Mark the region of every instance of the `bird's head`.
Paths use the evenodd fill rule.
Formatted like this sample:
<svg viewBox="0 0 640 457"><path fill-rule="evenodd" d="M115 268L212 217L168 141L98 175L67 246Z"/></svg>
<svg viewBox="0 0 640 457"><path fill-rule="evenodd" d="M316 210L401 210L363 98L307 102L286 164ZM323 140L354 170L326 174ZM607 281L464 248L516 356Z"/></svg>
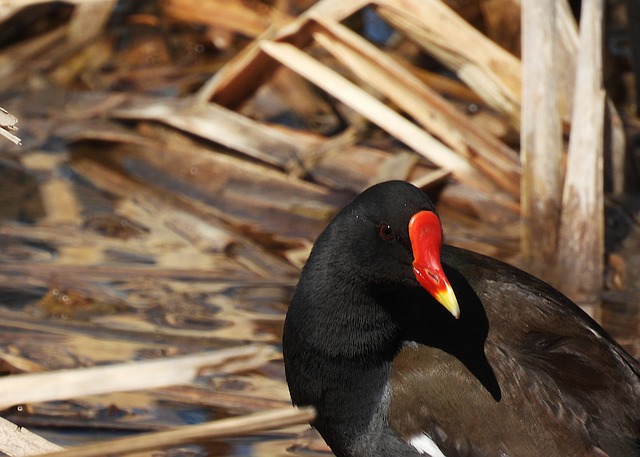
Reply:
<svg viewBox="0 0 640 457"><path fill-rule="evenodd" d="M457 298L441 266L442 226L433 204L425 193L411 184L401 181L389 181L371 187L361 194L338 214L324 235L330 237L335 248L333 256L335 267L352 276L361 278L372 284L419 284L450 312L457 319L460 314Z"/></svg>

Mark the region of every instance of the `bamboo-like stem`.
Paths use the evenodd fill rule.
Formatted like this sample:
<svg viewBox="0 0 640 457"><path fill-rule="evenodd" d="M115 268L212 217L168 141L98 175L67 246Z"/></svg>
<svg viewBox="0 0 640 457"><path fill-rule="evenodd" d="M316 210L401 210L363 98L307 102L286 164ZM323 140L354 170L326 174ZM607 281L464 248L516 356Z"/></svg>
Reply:
<svg viewBox="0 0 640 457"><path fill-rule="evenodd" d="M556 85L558 63L555 58L557 29L555 24L557 0L524 0L522 4L523 54L523 107L521 137L521 152L523 164L523 180L521 188L522 224L521 253L524 261L530 271L543 279L553 282L555 275L550 265L555 263L562 192L563 168L562 129Z"/></svg>
<svg viewBox="0 0 640 457"><path fill-rule="evenodd" d="M563 277L563 292L581 304L594 305L598 303L603 284L604 260L604 208L603 185L603 143L605 100L602 76L603 65L602 50L603 0L593 0L582 4L580 31L580 47L578 59L571 133L567 163L566 181L564 186L558 256L558 267Z"/></svg>

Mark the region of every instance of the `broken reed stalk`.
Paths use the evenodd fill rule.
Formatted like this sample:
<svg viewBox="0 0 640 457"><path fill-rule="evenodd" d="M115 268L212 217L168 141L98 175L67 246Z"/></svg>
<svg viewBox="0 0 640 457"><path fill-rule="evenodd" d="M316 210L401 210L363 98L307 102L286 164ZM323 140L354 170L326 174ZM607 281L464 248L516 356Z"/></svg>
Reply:
<svg viewBox="0 0 640 457"><path fill-rule="evenodd" d="M516 129L520 128L521 67L518 59L492 41L459 16L441 0L405 0L401 2L394 0L375 0L378 13L395 28L405 34L452 71L481 97L490 106L506 115L511 125Z"/></svg>
<svg viewBox="0 0 640 457"><path fill-rule="evenodd" d="M41 457L98 457L127 454L177 446L216 439L233 437L310 422L315 418L315 412L313 408L307 407L299 409L288 407L239 417L219 420L191 426L187 426L165 431L138 435L136 436L109 440L52 453L45 454Z"/></svg>
<svg viewBox="0 0 640 457"><path fill-rule="evenodd" d="M522 220L521 254L530 272L541 278L553 283L555 276L549 266L555 264L562 192L563 172L563 154L562 129L556 85L558 63L555 57L556 49L556 0L523 0L522 5L523 91L521 141L521 152L523 167L521 194Z"/></svg>
<svg viewBox="0 0 640 457"><path fill-rule="evenodd" d="M272 31L267 30L262 36L255 40L219 71L198 91L196 98L201 102L211 101L229 108L237 106L250 96L273 74L280 64L277 60L271 59L261 50L260 45L264 39L272 39L282 42L294 42L298 46L304 46L311 41L308 24L310 15L316 15L339 22L343 20L368 4L370 0L353 0L346 2L342 0L321 0L292 22L279 30L274 38Z"/></svg>
<svg viewBox="0 0 640 457"><path fill-rule="evenodd" d="M605 101L602 76L603 67L602 50L603 0L595 0L582 3L580 39L571 134L567 162L567 171L563 195L557 268L563 274L563 292L582 305L593 306L599 303L603 283L604 261L604 208L603 185L603 144Z"/></svg>
<svg viewBox="0 0 640 457"><path fill-rule="evenodd" d="M109 365L96 367L61 370L45 373L12 375L0 378L0 410L16 405L73 398L83 396L162 387L189 383L204 369L214 369L226 373L247 370L261 365L276 355L274 350L266 346L252 345L243 347L227 349L185 356Z"/></svg>
<svg viewBox="0 0 640 457"><path fill-rule="evenodd" d="M21 139L18 137L10 133L2 127L0 125L0 135L3 136L10 141L17 145L21 145Z"/></svg>
<svg viewBox="0 0 640 457"><path fill-rule="evenodd" d="M478 180L486 181L485 176L511 194L517 200L519 192L520 170L517 154L493 136L485 132L441 96L427 86L402 65L367 41L341 24L316 18L320 29L313 35L316 41L332 54L362 80L390 99L403 111L407 113L426 129L466 160L470 162L483 173L478 175ZM489 194L494 190L489 186ZM487 188L478 182L478 186Z"/></svg>
<svg viewBox="0 0 640 457"><path fill-rule="evenodd" d="M463 159L423 130L394 111L359 87L290 44L265 41L261 43L261 48L265 53L326 91L392 135L442 168L451 170L459 176L467 176L475 174L473 168Z"/></svg>
<svg viewBox="0 0 640 457"><path fill-rule="evenodd" d="M14 135L8 132L17 129L16 125L18 121L18 119L10 113L0 107L0 134L17 145L21 145L21 139Z"/></svg>
<svg viewBox="0 0 640 457"><path fill-rule="evenodd" d="M117 108L113 114L117 117L123 119L148 120L164 123L178 129L214 142L252 157L258 161L279 167L286 167L293 157L304 157L303 145L295 143L287 134L234 112L216 104L202 104L189 97L177 101L165 100L149 97L137 97L133 103Z"/></svg>

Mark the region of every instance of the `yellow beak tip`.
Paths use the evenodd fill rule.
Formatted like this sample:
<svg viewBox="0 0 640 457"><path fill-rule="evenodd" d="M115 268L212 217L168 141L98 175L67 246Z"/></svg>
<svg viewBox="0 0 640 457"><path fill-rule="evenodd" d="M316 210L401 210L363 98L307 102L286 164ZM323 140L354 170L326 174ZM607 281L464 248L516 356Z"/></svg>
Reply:
<svg viewBox="0 0 640 457"><path fill-rule="evenodd" d="M457 299L453 290L448 283L446 290L439 294L436 298L444 307L446 309L452 314L454 318L459 319L460 315L460 310L459 305Z"/></svg>

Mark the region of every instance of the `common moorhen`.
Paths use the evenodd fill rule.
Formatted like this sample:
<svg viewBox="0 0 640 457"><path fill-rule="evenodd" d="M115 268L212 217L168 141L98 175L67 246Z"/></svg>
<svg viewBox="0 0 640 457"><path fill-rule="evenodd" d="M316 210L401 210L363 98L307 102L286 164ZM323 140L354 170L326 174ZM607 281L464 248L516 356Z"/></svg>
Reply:
<svg viewBox="0 0 640 457"><path fill-rule="evenodd" d="M442 245L442 228L433 204L422 191L406 182L392 181L372 186L343 209L317 239L295 290L284 325L283 344L286 377L294 404L315 406L318 415L313 424L338 457L391 456L582 457L640 457L640 364L620 347L602 328L565 296L539 280L505 263L459 248Z"/></svg>

